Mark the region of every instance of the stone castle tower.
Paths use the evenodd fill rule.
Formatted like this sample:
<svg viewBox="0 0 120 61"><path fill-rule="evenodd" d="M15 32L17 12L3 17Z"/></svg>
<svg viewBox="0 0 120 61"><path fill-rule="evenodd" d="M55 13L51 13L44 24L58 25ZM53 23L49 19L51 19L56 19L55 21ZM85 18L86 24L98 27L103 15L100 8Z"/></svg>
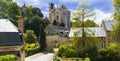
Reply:
<svg viewBox="0 0 120 61"><path fill-rule="evenodd" d="M57 6L57 9L54 5L54 3L50 3L48 4L49 10L49 20L51 24L56 20L56 22L61 23L62 23L66 26L64 27L70 27L71 24L70 19L71 12L63 5L59 8Z"/></svg>

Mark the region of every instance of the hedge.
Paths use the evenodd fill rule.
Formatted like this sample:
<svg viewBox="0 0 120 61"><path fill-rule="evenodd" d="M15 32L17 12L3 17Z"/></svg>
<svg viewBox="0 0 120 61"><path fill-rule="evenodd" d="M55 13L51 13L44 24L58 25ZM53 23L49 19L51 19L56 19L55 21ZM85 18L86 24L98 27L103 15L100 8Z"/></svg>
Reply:
<svg viewBox="0 0 120 61"><path fill-rule="evenodd" d="M16 56L12 54L7 54L9 55L0 56L0 61L17 61L17 57Z"/></svg>

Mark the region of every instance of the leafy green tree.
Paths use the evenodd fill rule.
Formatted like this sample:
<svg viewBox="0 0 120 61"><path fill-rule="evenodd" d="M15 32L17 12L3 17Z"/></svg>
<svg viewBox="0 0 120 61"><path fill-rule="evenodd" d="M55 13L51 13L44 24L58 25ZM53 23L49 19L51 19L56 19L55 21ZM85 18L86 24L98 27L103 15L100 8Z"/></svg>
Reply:
<svg viewBox="0 0 120 61"><path fill-rule="evenodd" d="M21 16L21 12L19 6L18 7L17 3L13 2L8 2L5 0L0 0L0 18L6 18L13 22L17 27L17 21L19 16Z"/></svg>
<svg viewBox="0 0 120 61"><path fill-rule="evenodd" d="M111 43L110 46L107 47L101 50L100 51L100 55L102 56L102 60L100 61L120 61L120 57L119 59L120 55L118 48L119 49L120 49L117 45L116 43ZM117 48L117 49L116 50L116 48Z"/></svg>
<svg viewBox="0 0 120 61"><path fill-rule="evenodd" d="M33 12L32 14L33 7L31 6L25 6L27 7L22 7L24 10L25 15L28 19L32 17L33 17Z"/></svg>
<svg viewBox="0 0 120 61"><path fill-rule="evenodd" d="M42 18L43 16L43 15L40 9L36 7L31 6L27 6L22 8L26 9L25 10L25 16L29 19L34 16L38 16Z"/></svg>
<svg viewBox="0 0 120 61"><path fill-rule="evenodd" d="M25 21L25 30L33 30L35 34L37 37L38 41L41 46L41 50L44 50L46 43L46 39L45 41L46 37L45 39L45 34L44 30L45 28L48 24L49 23L47 19L40 18L39 16L35 16L33 17L29 20Z"/></svg>
<svg viewBox="0 0 120 61"><path fill-rule="evenodd" d="M77 21L81 23L80 24L79 26L80 26L82 30L81 29L82 33L82 37L81 38L77 40L75 44L79 46L76 46L81 48L82 46L83 51L89 44L92 45L91 43L93 40L94 42L94 38L89 37L91 36L87 37L87 35L88 33L84 31L85 25L85 23L86 19L92 16L94 16L95 13L91 10L88 4L83 0L78 6L77 9L79 10L75 13L74 14L73 18L77 23ZM89 41L89 42L88 43L88 41ZM78 49L78 51L79 51L79 50ZM91 42L90 42L90 41L91 41Z"/></svg>
<svg viewBox="0 0 120 61"><path fill-rule="evenodd" d="M35 6L32 10L33 16L37 16L36 15L40 17L43 17L43 14L42 14L40 9L36 7Z"/></svg>
<svg viewBox="0 0 120 61"><path fill-rule="evenodd" d="M22 16L21 15L20 7L16 4L18 3L12 2L8 2L8 12L9 18L12 18L10 19L17 27L18 22L16 21L18 21L18 17Z"/></svg>
<svg viewBox="0 0 120 61"><path fill-rule="evenodd" d="M97 25L93 20L86 20L84 23L84 27L98 27L98 23ZM81 27L81 21L74 21L76 22L72 22L72 28L76 28Z"/></svg>
<svg viewBox="0 0 120 61"><path fill-rule="evenodd" d="M97 25L93 20L88 20L84 22L86 28L87 27L98 27L98 23Z"/></svg>
<svg viewBox="0 0 120 61"><path fill-rule="evenodd" d="M115 25L113 25L112 37L115 38L113 39L120 42L120 5L119 7L120 1L118 0L114 0L113 7L114 5L114 15L113 16L114 20L118 23Z"/></svg>
<svg viewBox="0 0 120 61"><path fill-rule="evenodd" d="M120 14L119 16L120 12L120 8L119 3L120 5L120 0L113 0L114 13L113 17L116 21L120 21Z"/></svg>
<svg viewBox="0 0 120 61"><path fill-rule="evenodd" d="M7 18L8 16L7 10L8 6L6 1L4 0L0 0L0 18Z"/></svg>
<svg viewBox="0 0 120 61"><path fill-rule="evenodd" d="M96 25L93 21L87 20L89 17L93 17L95 13L95 12L92 11L89 6L85 1L82 1L78 6L77 9L79 10L73 14L74 16L73 15L73 20L75 20L75 24L74 22L75 25L73 25L74 27L77 26L76 28L81 28L81 30L77 32L74 33L75 36L72 38L70 38L70 39L74 46L77 53L77 56L83 58L87 57L86 56L86 53L90 58L90 59L94 61L95 59L94 58L96 55L97 57L98 51L96 44L98 40L98 38L92 36L94 35L93 33L92 35L92 31L91 34L87 32L91 31L89 30L89 29L85 31L84 29L85 27L89 27L96 26ZM80 37L76 37L76 36L78 33L79 32L82 31L82 36ZM87 36L90 35L91 35L91 36ZM93 55L94 57L92 57Z"/></svg>
<svg viewBox="0 0 120 61"><path fill-rule="evenodd" d="M34 33L35 32L31 30L27 30L25 34L24 33L24 38L26 42L27 43L31 44L32 43L36 43L37 42L37 38Z"/></svg>

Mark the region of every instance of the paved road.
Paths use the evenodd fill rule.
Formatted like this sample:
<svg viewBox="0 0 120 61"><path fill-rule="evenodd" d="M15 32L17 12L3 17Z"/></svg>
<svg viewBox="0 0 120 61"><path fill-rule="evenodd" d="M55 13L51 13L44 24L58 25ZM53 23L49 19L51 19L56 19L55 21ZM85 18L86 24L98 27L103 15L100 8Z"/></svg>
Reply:
<svg viewBox="0 0 120 61"><path fill-rule="evenodd" d="M38 54L25 58L25 61L52 61L52 60L54 53L43 54L41 53L39 54Z"/></svg>

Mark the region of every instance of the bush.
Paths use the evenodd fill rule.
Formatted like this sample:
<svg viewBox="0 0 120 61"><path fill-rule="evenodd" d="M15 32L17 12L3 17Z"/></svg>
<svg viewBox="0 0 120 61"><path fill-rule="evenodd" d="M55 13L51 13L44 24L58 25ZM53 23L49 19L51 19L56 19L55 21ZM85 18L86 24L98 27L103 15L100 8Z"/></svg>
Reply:
<svg viewBox="0 0 120 61"><path fill-rule="evenodd" d="M36 43L37 42L37 38L34 33L35 32L31 30L27 30L25 34L24 33L24 38L26 43L31 43L29 44L33 43Z"/></svg>
<svg viewBox="0 0 120 61"><path fill-rule="evenodd" d="M74 48L73 48L71 44L66 44L68 45L62 45L59 47L58 56L63 57L75 57L76 56L76 52Z"/></svg>
<svg viewBox="0 0 120 61"><path fill-rule="evenodd" d="M9 55L0 56L0 61L17 61L17 57L16 56L12 54L7 54Z"/></svg>
<svg viewBox="0 0 120 61"><path fill-rule="evenodd" d="M40 52L40 47L36 47L32 48L28 48L26 51L26 57Z"/></svg>
<svg viewBox="0 0 120 61"><path fill-rule="evenodd" d="M33 43L30 42L29 44L29 42L25 44L24 48L26 51L26 55L24 56L29 56L40 52L40 47L37 42Z"/></svg>

